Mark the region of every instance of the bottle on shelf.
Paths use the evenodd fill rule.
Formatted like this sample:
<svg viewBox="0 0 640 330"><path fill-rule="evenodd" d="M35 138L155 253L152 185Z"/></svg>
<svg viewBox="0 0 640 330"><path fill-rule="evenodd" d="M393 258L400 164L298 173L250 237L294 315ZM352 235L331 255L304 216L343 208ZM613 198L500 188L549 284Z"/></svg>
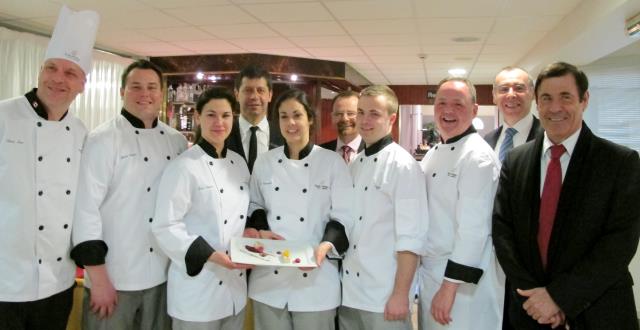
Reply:
<svg viewBox="0 0 640 330"><path fill-rule="evenodd" d="M187 123L188 119L187 112L188 106L184 104L182 104L179 109L178 114L178 125L177 130L182 131L187 129Z"/></svg>

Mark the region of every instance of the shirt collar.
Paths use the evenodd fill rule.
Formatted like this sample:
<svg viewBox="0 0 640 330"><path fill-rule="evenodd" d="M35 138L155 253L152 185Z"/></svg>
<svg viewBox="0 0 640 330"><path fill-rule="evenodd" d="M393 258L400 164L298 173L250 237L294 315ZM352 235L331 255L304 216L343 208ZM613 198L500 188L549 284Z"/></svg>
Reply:
<svg viewBox="0 0 640 330"><path fill-rule="evenodd" d="M145 127L144 122L132 114L127 111L126 109L122 108L121 113L121 115L125 117L132 126L139 129L145 129ZM152 124L152 128L156 127L158 123L158 118L156 117L153 122Z"/></svg>
<svg viewBox="0 0 640 330"><path fill-rule="evenodd" d="M250 128L254 125L249 122L241 115L239 117L239 126L241 133L242 131L243 136L249 132ZM267 133L269 132L269 125L266 116L255 126L258 126L259 130L264 132Z"/></svg>
<svg viewBox="0 0 640 330"><path fill-rule="evenodd" d="M308 156L311 151L313 147L313 143L311 142L310 142L300 151L298 159L301 160ZM284 147L284 153L287 158L290 158L289 149L287 144L285 142Z"/></svg>
<svg viewBox="0 0 640 330"><path fill-rule="evenodd" d="M48 115L42 101L37 97L37 88L33 88L31 91L27 92L24 96L28 101L32 108L38 116L48 121ZM68 115L68 109L62 116L59 121L61 121Z"/></svg>
<svg viewBox="0 0 640 330"><path fill-rule="evenodd" d="M582 128L582 125L577 131L560 143L563 145L568 155L571 157L572 153L575 148L576 144ZM548 137L546 130L544 133L543 147L542 151L544 156L547 152L554 144Z"/></svg>
<svg viewBox="0 0 640 330"><path fill-rule="evenodd" d="M199 142L197 144L202 148L204 152L210 156L215 159L221 158L225 158L227 153L227 149L226 144L223 148L219 156L214 146L212 145L203 138L201 138Z"/></svg>
<svg viewBox="0 0 640 330"><path fill-rule="evenodd" d="M377 153L385 147L393 142L391 135L387 135L374 143L370 146L365 146L365 156L370 156Z"/></svg>
<svg viewBox="0 0 640 330"><path fill-rule="evenodd" d="M473 133L476 133L476 131L472 124L470 125L468 129L464 132L461 134L457 136L455 136L445 141L443 141L443 144L449 144L454 143L460 140L466 136Z"/></svg>
<svg viewBox="0 0 640 330"><path fill-rule="evenodd" d="M515 129L519 133L525 132L529 132L530 131L533 124L533 114L529 113L529 114L522 118L512 126L509 126L506 122L504 123L503 132L505 132L508 127L511 127Z"/></svg>
<svg viewBox="0 0 640 330"><path fill-rule="evenodd" d="M341 149L344 145L348 145L351 149L357 152L360 146L362 139L361 135L357 135L350 143L346 144L338 137L337 140L336 150L341 150Z"/></svg>

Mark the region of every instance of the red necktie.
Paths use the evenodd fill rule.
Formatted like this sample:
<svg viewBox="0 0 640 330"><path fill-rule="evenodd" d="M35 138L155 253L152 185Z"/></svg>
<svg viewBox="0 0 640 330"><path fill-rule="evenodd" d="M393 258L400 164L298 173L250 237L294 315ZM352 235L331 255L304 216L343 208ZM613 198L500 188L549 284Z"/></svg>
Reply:
<svg viewBox="0 0 640 330"><path fill-rule="evenodd" d="M542 264L546 269L548 252L548 246L550 239L556 214L557 207L562 185L562 171L559 159L565 151L564 145L553 145L551 148L551 159L548 165L544 184L540 202L539 225L537 238Z"/></svg>
<svg viewBox="0 0 640 330"><path fill-rule="evenodd" d="M350 146L346 145L345 145L343 146L342 147L342 156L346 163L349 164L350 162L350 157L351 153L353 150Z"/></svg>

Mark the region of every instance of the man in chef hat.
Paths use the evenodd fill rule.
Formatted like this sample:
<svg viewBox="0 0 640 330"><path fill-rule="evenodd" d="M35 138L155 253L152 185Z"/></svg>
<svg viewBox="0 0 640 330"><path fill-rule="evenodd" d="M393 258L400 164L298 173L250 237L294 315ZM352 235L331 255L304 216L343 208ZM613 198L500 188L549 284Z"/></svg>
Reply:
<svg viewBox="0 0 640 330"><path fill-rule="evenodd" d="M68 111L70 105L83 88L91 66L91 57L99 20L98 14L91 11L74 12L63 6L39 74L37 87L22 96L0 101L0 200L0 329L65 329L73 299L75 265L69 257L71 228L80 156L87 130L81 121Z"/></svg>

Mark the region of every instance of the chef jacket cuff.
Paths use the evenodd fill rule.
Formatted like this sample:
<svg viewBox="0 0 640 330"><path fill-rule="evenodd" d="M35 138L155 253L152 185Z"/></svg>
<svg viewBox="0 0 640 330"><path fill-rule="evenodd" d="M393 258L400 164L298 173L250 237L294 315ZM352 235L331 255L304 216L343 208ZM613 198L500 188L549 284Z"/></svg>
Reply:
<svg viewBox="0 0 640 330"><path fill-rule="evenodd" d="M105 264L105 258L108 251L108 247L106 243L102 240L88 240L90 241L85 241L73 247L70 253L70 256L74 261L78 267L84 268L84 266L94 266L101 265Z"/></svg>
<svg viewBox="0 0 640 330"><path fill-rule="evenodd" d="M395 246L395 252L406 251L411 252L417 255L424 255L425 253L423 250L424 246L424 242L419 239L413 238L406 238L402 239L397 239Z"/></svg>
<svg viewBox="0 0 640 330"><path fill-rule="evenodd" d="M195 276L199 274L203 268L208 259L215 251L206 241L202 236L198 236L189 247L185 256L185 262L188 276Z"/></svg>
<svg viewBox="0 0 640 330"><path fill-rule="evenodd" d="M266 212L262 209L256 209L251 215L248 219L246 223L245 228L253 228L257 230L270 230L269 224L268 224Z"/></svg>
<svg viewBox="0 0 640 330"><path fill-rule="evenodd" d="M449 279L463 281L463 282L477 284L483 274L483 270L478 268L473 267L460 264L455 262L451 260L448 260L444 276Z"/></svg>
<svg viewBox="0 0 640 330"><path fill-rule="evenodd" d="M333 246L337 253L337 255L341 255L345 253L349 246L349 242L346 234L344 226L339 222L332 219L327 224L325 228L324 234L321 241L326 241L332 243Z"/></svg>

